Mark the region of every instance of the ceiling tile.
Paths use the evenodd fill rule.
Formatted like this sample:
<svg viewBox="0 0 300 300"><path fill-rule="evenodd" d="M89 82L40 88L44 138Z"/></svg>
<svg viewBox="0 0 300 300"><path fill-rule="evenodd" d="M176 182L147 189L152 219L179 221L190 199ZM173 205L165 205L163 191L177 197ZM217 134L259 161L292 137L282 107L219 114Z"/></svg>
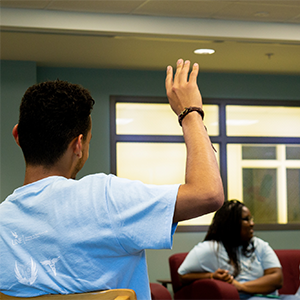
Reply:
<svg viewBox="0 0 300 300"><path fill-rule="evenodd" d="M239 2L252 4L256 4L272 6L291 6L289 7L296 6L300 7L300 1L298 0L239 0L234 2Z"/></svg>
<svg viewBox="0 0 300 300"><path fill-rule="evenodd" d="M64 0L53 0L48 7L48 9L55 10L70 11L91 12L100 13L129 14L133 10L140 6L144 1L133 0L133 1L93 1L88 0L84 1Z"/></svg>
<svg viewBox="0 0 300 300"><path fill-rule="evenodd" d="M212 14L213 14L223 9L233 1L188 1L168 1L149 1L134 11L135 14L151 15L162 16L185 17L204 18L210 18Z"/></svg>
<svg viewBox="0 0 300 300"><path fill-rule="evenodd" d="M23 0L23 1L8 0L4 1L1 0L0 2L0 6L3 7L14 8L18 8L37 9L44 9L51 1L46 0L32 1Z"/></svg>
<svg viewBox="0 0 300 300"><path fill-rule="evenodd" d="M228 4L236 2L238 2L241 0L179 0L177 1L186 2L209 2L207 3L221 2L224 4L228 3ZM218 5L216 3L214 4ZM162 0L165 1L167 0Z"/></svg>
<svg viewBox="0 0 300 300"><path fill-rule="evenodd" d="M293 23L298 23L299 25L300 21L300 14L294 18L289 21Z"/></svg>
<svg viewBox="0 0 300 300"><path fill-rule="evenodd" d="M294 20L300 13L300 6L296 6L292 7L291 6L275 5L265 5L260 2L253 1L252 3L246 2L240 2L234 3L226 7L213 15L214 18L221 19L242 20L247 21L276 22L289 22L289 20Z"/></svg>

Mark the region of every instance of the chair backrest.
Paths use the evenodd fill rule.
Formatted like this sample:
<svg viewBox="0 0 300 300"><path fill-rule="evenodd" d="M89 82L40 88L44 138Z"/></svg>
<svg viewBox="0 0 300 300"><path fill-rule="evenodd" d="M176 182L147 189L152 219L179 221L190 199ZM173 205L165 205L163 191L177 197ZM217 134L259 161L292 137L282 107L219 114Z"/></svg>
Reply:
<svg viewBox="0 0 300 300"><path fill-rule="evenodd" d="M62 294L45 295L37 297L34 297L24 298L8 296L4 294L0 293L0 300L12 300L16 299L21 300L21 299L32 300L42 300L46 299L53 300L105 300L137 300L136 295L134 291L130 289L113 289L109 290L94 292L76 294L72 294L60 295Z"/></svg>
<svg viewBox="0 0 300 300"><path fill-rule="evenodd" d="M179 276L177 270L178 272L178 269L184 260L188 253L189 252L183 252L185 253L181 253L173 254L173 255L169 257L169 263L171 279L172 283L173 291L175 293L182 288L183 285L182 284Z"/></svg>
<svg viewBox="0 0 300 300"><path fill-rule="evenodd" d="M300 263L300 250L294 250L288 249L290 250L274 250L279 259L282 266L283 278L284 281L283 286L279 291L279 294L295 294L300 284L300 269L299 271Z"/></svg>
<svg viewBox="0 0 300 300"><path fill-rule="evenodd" d="M150 283L151 297L152 300L172 300L172 297L170 293L167 288L161 285L162 284L154 283Z"/></svg>

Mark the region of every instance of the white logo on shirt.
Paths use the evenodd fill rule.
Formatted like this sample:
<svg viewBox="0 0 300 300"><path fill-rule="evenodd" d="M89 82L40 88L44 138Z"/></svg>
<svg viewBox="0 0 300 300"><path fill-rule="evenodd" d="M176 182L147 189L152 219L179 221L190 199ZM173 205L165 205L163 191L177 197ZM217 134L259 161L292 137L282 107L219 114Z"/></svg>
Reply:
<svg viewBox="0 0 300 300"><path fill-rule="evenodd" d="M18 234L15 232L11 231L12 235L17 239L18 239Z"/></svg>
<svg viewBox="0 0 300 300"><path fill-rule="evenodd" d="M36 281L37 277L37 270L36 263L34 263L32 257L31 259L31 263L26 265L18 265L17 261L15 261L15 267L14 272L15 270L15 275L18 281L22 284L27 285L31 285Z"/></svg>
<svg viewBox="0 0 300 300"><path fill-rule="evenodd" d="M12 236L13 234L14 240L12 240L12 245L17 245L23 243L23 237L19 237L17 233L12 231L11 232Z"/></svg>
<svg viewBox="0 0 300 300"><path fill-rule="evenodd" d="M12 245L14 246L20 244L25 244L25 243L35 239L37 239L48 232L48 231L43 232L39 233L29 236L25 236L23 235L19 237L17 233L18 232L15 232L11 231L12 236L13 234L14 239L12 241Z"/></svg>
<svg viewBox="0 0 300 300"><path fill-rule="evenodd" d="M59 257L55 258L54 258L50 260L46 260L40 263L43 265L48 265L51 269L53 272L55 277L57 275L56 270L56 268L55 263L61 258Z"/></svg>

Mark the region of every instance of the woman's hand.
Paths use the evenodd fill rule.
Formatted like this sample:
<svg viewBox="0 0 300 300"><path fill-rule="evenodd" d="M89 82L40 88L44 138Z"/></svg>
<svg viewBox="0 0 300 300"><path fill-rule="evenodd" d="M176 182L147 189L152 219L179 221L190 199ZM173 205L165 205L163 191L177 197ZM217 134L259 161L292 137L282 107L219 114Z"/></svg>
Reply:
<svg viewBox="0 0 300 300"><path fill-rule="evenodd" d="M239 282L234 279L233 279L231 283L233 284L231 285L234 285L239 292L243 291L243 284Z"/></svg>
<svg viewBox="0 0 300 300"><path fill-rule="evenodd" d="M229 274L228 270L221 269L217 269L212 275L212 278L218 280L223 281L228 283L232 283L233 279L233 276Z"/></svg>

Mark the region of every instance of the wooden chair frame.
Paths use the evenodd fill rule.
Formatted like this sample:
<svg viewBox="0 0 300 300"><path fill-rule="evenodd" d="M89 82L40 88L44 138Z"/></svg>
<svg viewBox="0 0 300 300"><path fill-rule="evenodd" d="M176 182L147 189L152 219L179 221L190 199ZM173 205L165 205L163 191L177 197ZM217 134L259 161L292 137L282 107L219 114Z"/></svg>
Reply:
<svg viewBox="0 0 300 300"><path fill-rule="evenodd" d="M48 300L46 299L53 300L108 300L137 300L136 295L134 291L130 289L112 289L109 290L94 292L74 294L68 294L64 295L58 294L45 295L36 297L23 298L10 296L0 293L0 300L22 300L20 299L27 300Z"/></svg>

